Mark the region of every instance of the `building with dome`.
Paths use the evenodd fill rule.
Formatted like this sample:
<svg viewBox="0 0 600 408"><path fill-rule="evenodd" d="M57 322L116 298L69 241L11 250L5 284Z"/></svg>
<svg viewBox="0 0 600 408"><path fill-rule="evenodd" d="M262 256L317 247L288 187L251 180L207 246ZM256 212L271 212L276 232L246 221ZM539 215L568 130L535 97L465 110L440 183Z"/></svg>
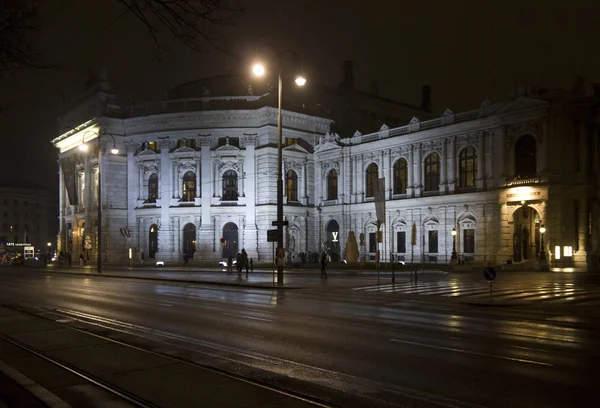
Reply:
<svg viewBox="0 0 600 408"><path fill-rule="evenodd" d="M439 117L432 116L428 87L424 87L421 105L404 104L353 90L346 77L338 89L324 87L300 92L284 84L283 123L283 156L285 244L289 260L308 259L325 249L335 261L345 259L348 236L356 236L360 259L374 263L378 249L383 261L450 263L455 259L476 264L536 264L541 255L553 267L597 268L599 255L598 182L599 165L598 94L589 96L565 92L523 89L506 103L484 102L474 110L456 113L448 109ZM117 264L141 259L181 264L184 254L196 261L214 264L244 249L255 262L272 260L273 247L266 236L276 218L277 140L276 91L267 83L248 84L244 77L221 76L185 84L170 91L162 101L128 106L117 104L104 77L64 113L60 125L71 129L51 141L60 153L60 247L75 254L84 250L95 260L99 227L102 232L101 256L105 262ZM377 218L382 220L380 244L377 240ZM376 210L376 197L382 197L385 209ZM103 215L98 226L98 201ZM79 150L81 144L89 145L87 153ZM119 154L109 152L115 146Z"/></svg>

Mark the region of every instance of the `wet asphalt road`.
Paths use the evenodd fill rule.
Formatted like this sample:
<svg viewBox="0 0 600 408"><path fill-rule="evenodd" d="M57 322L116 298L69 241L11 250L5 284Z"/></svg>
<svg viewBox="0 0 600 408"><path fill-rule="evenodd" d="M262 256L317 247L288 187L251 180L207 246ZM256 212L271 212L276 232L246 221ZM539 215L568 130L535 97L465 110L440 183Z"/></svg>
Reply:
<svg viewBox="0 0 600 408"><path fill-rule="evenodd" d="M352 289L369 287L365 281L328 286L317 284L295 289L277 289L236 286L218 286L177 282L136 280L128 278L72 275L27 269L2 268L0 272L0 304L55 311L70 316L78 316L91 323L103 321L104 330L126 331L130 337L141 336L147 342L160 341L160 347L216 367L307 394L315 395L342 406L588 407L597 406L600 396L598 387L600 355L599 342L600 312L593 306L580 305L577 310L554 304L552 308L515 306L477 306L436 300L435 296L407 296L401 293L380 294ZM449 277L431 276L428 281L447 281ZM585 287L593 289L593 282Z"/></svg>

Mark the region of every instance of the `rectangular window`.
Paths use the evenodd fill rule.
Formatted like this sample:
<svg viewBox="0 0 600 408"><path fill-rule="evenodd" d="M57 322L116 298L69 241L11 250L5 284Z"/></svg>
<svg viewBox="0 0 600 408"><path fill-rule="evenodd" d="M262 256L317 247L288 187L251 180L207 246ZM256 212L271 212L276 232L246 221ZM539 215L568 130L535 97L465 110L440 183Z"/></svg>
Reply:
<svg viewBox="0 0 600 408"><path fill-rule="evenodd" d="M557 260L561 259L561 247L559 246L555 246L555 259Z"/></svg>
<svg viewBox="0 0 600 408"><path fill-rule="evenodd" d="M475 253L475 242L474 238L475 234L474 233L475 229L467 229L463 230L463 252L466 253Z"/></svg>
<svg viewBox="0 0 600 408"><path fill-rule="evenodd" d="M375 253L377 250L376 234L375 232L371 232L370 234L369 232L369 252L371 253Z"/></svg>
<svg viewBox="0 0 600 408"><path fill-rule="evenodd" d="M429 242L428 245L428 252L431 253L438 253L438 231L436 230L430 230L428 233Z"/></svg>
<svg viewBox="0 0 600 408"><path fill-rule="evenodd" d="M397 252L400 253L406 253L406 232L404 231L398 231L397 234Z"/></svg>
<svg viewBox="0 0 600 408"><path fill-rule="evenodd" d="M564 246L563 249L563 253L564 257L572 257L573 255L573 247L571 246Z"/></svg>

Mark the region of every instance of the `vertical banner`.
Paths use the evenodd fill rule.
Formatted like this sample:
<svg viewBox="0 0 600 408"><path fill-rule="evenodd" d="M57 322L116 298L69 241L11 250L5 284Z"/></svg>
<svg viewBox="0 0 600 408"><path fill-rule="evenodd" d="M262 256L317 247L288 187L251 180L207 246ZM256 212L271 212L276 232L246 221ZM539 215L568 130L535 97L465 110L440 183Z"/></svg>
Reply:
<svg viewBox="0 0 600 408"><path fill-rule="evenodd" d="M385 178L379 178L376 185L375 192L375 203L377 220L379 220L381 225L385 223Z"/></svg>
<svg viewBox="0 0 600 408"><path fill-rule="evenodd" d="M61 168L64 180L64 182L68 195L70 205L78 205L77 183L76 174L76 157L69 157L61 159Z"/></svg>

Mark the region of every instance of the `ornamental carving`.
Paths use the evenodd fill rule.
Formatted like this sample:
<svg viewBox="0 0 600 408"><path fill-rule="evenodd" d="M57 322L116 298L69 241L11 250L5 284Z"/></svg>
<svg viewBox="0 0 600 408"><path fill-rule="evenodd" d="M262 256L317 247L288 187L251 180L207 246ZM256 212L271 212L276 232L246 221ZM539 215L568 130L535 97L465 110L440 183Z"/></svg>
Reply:
<svg viewBox="0 0 600 408"><path fill-rule="evenodd" d="M304 165L304 161L292 160L284 160L286 170L292 170L301 171Z"/></svg>
<svg viewBox="0 0 600 408"><path fill-rule="evenodd" d="M172 145L172 141L168 137L166 138L159 138L158 141L159 148L162 150L163 149L170 150L170 149Z"/></svg>
<svg viewBox="0 0 600 408"><path fill-rule="evenodd" d="M322 173L324 173L328 170L331 169L335 169L338 173L339 175L340 171L340 162L337 160L333 161L330 160L321 162L321 167Z"/></svg>
<svg viewBox="0 0 600 408"><path fill-rule="evenodd" d="M236 162L232 161L227 161L225 162L220 160L216 160L216 165L219 173L225 172L225 171L229 170L233 170L237 173L239 174L240 170L241 163Z"/></svg>
<svg viewBox="0 0 600 408"><path fill-rule="evenodd" d="M340 138L339 134L327 132L324 136L320 136L319 142L320 146L322 144L328 143L339 144Z"/></svg>
<svg viewBox="0 0 600 408"><path fill-rule="evenodd" d="M535 137L538 141L542 141L543 131L543 121L531 121L529 122L525 122L513 124L507 126L507 139L510 139L511 143L517 140L521 136L529 134Z"/></svg>
<svg viewBox="0 0 600 408"><path fill-rule="evenodd" d="M156 163L152 163L143 166L143 170L145 177L148 175L148 178L151 174L155 173L159 174L159 167Z"/></svg>
<svg viewBox="0 0 600 408"><path fill-rule="evenodd" d="M178 172L181 176L182 172L183 174L188 171L196 172L197 168L195 163L190 161L186 161L188 162L183 162L179 164L178 168Z"/></svg>
<svg viewBox="0 0 600 408"><path fill-rule="evenodd" d="M197 136L196 141L197 145L204 146L210 146L213 144L214 140L214 138L209 134L207 135L198 135L198 138Z"/></svg>
<svg viewBox="0 0 600 408"><path fill-rule="evenodd" d="M257 140L257 134L244 134L241 138L245 146L256 146Z"/></svg>
<svg viewBox="0 0 600 408"><path fill-rule="evenodd" d="M365 160L369 163L373 162L377 164L379 167L380 163L380 154L377 152L371 152L364 155Z"/></svg>

